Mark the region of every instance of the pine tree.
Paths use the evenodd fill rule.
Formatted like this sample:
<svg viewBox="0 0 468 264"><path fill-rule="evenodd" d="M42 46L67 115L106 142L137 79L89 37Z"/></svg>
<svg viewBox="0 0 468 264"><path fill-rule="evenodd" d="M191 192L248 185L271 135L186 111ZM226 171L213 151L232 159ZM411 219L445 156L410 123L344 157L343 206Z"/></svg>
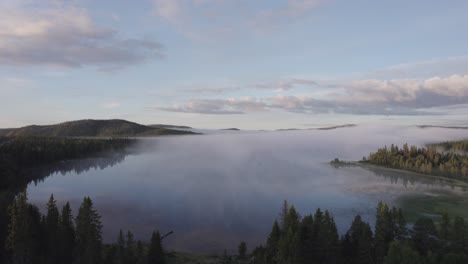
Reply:
<svg viewBox="0 0 468 264"><path fill-rule="evenodd" d="M389 244L392 240L392 223L390 214L387 206L384 202L379 202L377 209L376 217L375 232L375 256L378 263L382 262L387 252Z"/></svg>
<svg viewBox="0 0 468 264"><path fill-rule="evenodd" d="M336 263L338 259L337 258L339 251L339 240L337 228L334 219L331 215L327 209L324 215L324 241L322 242L323 248L324 258L327 263Z"/></svg>
<svg viewBox="0 0 468 264"><path fill-rule="evenodd" d="M150 245L148 251L148 264L164 264L166 263L164 254L161 242L161 238L159 232L153 232L151 238Z"/></svg>
<svg viewBox="0 0 468 264"><path fill-rule="evenodd" d="M361 216L357 215L354 219L350 228L346 234L348 238L347 245L348 246L346 259L351 263L373 263L372 252L372 233L370 225L362 220Z"/></svg>
<svg viewBox="0 0 468 264"><path fill-rule="evenodd" d="M392 231L391 235L390 240L403 240L407 238L408 233L406 225L406 221L403 215L403 213L401 209L397 209L396 207L393 207L391 211L391 217L390 215L391 221L391 227Z"/></svg>
<svg viewBox="0 0 468 264"><path fill-rule="evenodd" d="M299 215L293 206L291 206L286 216L283 221L284 223L284 229L280 238L279 242L278 255L278 259L279 263L286 263L284 264L294 263L294 258L296 254L297 244L297 233L299 226L299 221L300 216Z"/></svg>
<svg viewBox="0 0 468 264"><path fill-rule="evenodd" d="M75 234L75 230L73 222L73 218L71 208L68 202L62 207L60 226L59 224L60 240L59 238L60 244L60 257L61 263L72 263L73 257L73 253L76 243Z"/></svg>
<svg viewBox="0 0 468 264"><path fill-rule="evenodd" d="M77 262L80 264L96 264L100 263L101 252L102 242L102 227L100 219L101 218L97 212L93 207L93 203L89 197L85 197L79 209L78 214L76 218L76 230L77 252Z"/></svg>
<svg viewBox="0 0 468 264"><path fill-rule="evenodd" d="M275 219L275 221L273 225L272 230L267 240L266 253L266 255L267 263L271 263L273 264L277 263L277 255L279 243L281 235L281 231L278 223Z"/></svg>
<svg viewBox="0 0 468 264"><path fill-rule="evenodd" d="M314 258L311 248L313 245L314 240L313 233L313 227L314 223L312 215L308 215L303 218L300 224L297 237L298 239L297 244L298 242L295 260L298 263L309 263L313 262Z"/></svg>
<svg viewBox="0 0 468 264"><path fill-rule="evenodd" d="M115 244L110 244L112 245L105 246L103 252L103 264L116 264L117 254L117 245Z"/></svg>
<svg viewBox="0 0 468 264"><path fill-rule="evenodd" d="M120 228L119 233L119 235L117 241L117 246L116 259L116 263L119 264L124 264L125 262L125 239L123 233L123 232Z"/></svg>
<svg viewBox="0 0 468 264"><path fill-rule="evenodd" d="M390 244L388 253L386 257L385 256L384 264L417 264L422 263L420 255L408 245L403 243L399 241L395 241Z"/></svg>
<svg viewBox="0 0 468 264"><path fill-rule="evenodd" d="M247 259L247 246L245 242L243 241L239 244L238 249L238 259L239 263L246 263Z"/></svg>
<svg viewBox="0 0 468 264"><path fill-rule="evenodd" d="M416 220L413 226L413 233L411 238L413 243L414 248L424 257L428 252L434 252L438 245L438 238L436 229L432 219L425 217Z"/></svg>
<svg viewBox="0 0 468 264"><path fill-rule="evenodd" d="M286 219L289 212L289 208L287 200L284 200L280 215L280 220L281 228L283 232L286 230Z"/></svg>
<svg viewBox="0 0 468 264"><path fill-rule="evenodd" d="M52 193L46 207L47 209L47 213L45 217L45 226L46 248L46 262L52 264L60 263L59 256L59 244L57 243L60 239L59 234L59 221L60 217L58 209L53 195Z"/></svg>
<svg viewBox="0 0 468 264"><path fill-rule="evenodd" d="M129 231L128 230L127 235L125 251L126 263L129 264L133 264L136 262L135 255L136 248L134 247L136 246L135 243L133 236L133 234Z"/></svg>
<svg viewBox="0 0 468 264"><path fill-rule="evenodd" d="M147 264L146 257L144 250L144 246L143 244L139 239L136 244L136 264Z"/></svg>
<svg viewBox="0 0 468 264"><path fill-rule="evenodd" d="M43 243L42 236L41 217L38 209L27 202L27 195L24 193L19 193L12 204L9 208L9 216L8 235L6 243L6 247L10 251L13 264L33 264L43 259L41 252L41 247Z"/></svg>

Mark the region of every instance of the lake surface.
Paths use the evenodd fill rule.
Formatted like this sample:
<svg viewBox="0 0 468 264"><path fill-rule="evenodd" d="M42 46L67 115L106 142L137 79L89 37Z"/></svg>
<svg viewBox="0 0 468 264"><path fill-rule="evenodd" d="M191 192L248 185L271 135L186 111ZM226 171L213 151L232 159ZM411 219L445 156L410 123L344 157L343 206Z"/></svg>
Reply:
<svg viewBox="0 0 468 264"><path fill-rule="evenodd" d="M43 209L52 192L60 205L67 201L71 203L75 215L84 196L90 196L102 217L105 242L116 241L119 229L131 230L137 239L148 240L153 229L157 229L164 233L174 230L174 234L164 241L165 247L170 249L214 253L221 253L223 249L235 250L240 241L245 240L250 248L264 243L285 199L296 207L302 215L312 213L319 207L331 211L341 233L345 232L356 214L361 214L364 219L373 223L375 208L380 200L412 210L412 214L426 213L439 210L443 202L448 202L456 208L468 208L467 190L463 185L434 178L417 176L409 173L358 167L335 168L327 163L336 157L345 160L358 160L384 145L409 143L419 145L427 143L468 138L468 131L434 128L358 126L324 131L317 130L274 132L234 132L196 136L163 137L141 139L141 146L136 153L119 159L99 159L76 162L70 169L51 175L41 182L28 184L29 200ZM426 197L431 199L431 206L424 203Z"/></svg>

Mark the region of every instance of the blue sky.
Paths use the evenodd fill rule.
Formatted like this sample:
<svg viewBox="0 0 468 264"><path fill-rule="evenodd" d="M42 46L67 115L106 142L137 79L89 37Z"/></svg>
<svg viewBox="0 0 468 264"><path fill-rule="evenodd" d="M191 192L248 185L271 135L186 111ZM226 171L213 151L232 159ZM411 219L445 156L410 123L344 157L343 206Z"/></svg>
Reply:
<svg viewBox="0 0 468 264"><path fill-rule="evenodd" d="M353 123L442 124L463 124L468 114L468 36L465 32L468 25L468 1L403 1L287 0L252 1L244 0L146 0L136 1L48 0L44 1L6 0L0 4L0 118L0 127L12 127L33 124L47 124L86 118L102 119L120 118L146 124L161 123L188 125L201 128L238 127L248 129L269 129Z"/></svg>

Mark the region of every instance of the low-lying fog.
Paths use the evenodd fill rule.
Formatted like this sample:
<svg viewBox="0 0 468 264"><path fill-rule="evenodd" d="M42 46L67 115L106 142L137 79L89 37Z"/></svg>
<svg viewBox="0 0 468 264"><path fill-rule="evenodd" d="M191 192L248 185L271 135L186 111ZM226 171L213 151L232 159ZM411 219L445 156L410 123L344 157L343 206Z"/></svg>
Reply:
<svg viewBox="0 0 468 264"><path fill-rule="evenodd" d="M409 143L419 145L435 142L468 138L468 130L434 128L357 126L332 130L315 130L272 132L237 132L195 136L161 137L142 140L142 150L140 154L127 156L123 162L101 170L92 168L82 173L71 172L53 175L37 185L31 184L28 188L29 200L43 208L52 192L60 204L70 200L75 213L84 195L90 196L102 217L104 228L104 237L107 242L115 241L120 228L133 231L137 239L148 240L153 229L158 229L163 233L173 230L175 233L163 242L168 249L221 253L224 248L234 250L242 239L251 247L264 243L285 198L302 214L311 213L318 207L331 210L341 233L348 229L353 216L359 212L366 220L373 222L374 209L380 199L398 205L398 199L409 194L437 195L441 192L453 192L457 195L465 195L460 189L440 184L437 180L402 175L402 179L395 182L395 172L392 176L358 167L336 169L327 163L336 157L345 160L358 160L384 145Z"/></svg>

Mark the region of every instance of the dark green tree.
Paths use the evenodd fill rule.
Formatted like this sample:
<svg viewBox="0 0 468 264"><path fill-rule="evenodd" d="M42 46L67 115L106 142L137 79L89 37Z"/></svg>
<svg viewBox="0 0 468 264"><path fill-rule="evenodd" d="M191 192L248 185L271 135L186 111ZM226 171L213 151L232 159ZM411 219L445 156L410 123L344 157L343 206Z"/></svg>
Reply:
<svg viewBox="0 0 468 264"><path fill-rule="evenodd" d="M281 231L278 223L275 219L275 221L273 225L272 230L267 240L266 253L266 259L267 263L271 263L273 264L277 263L277 253L279 249L278 248L281 235Z"/></svg>
<svg viewBox="0 0 468 264"><path fill-rule="evenodd" d="M8 235L6 243L6 247L10 251L12 263L15 264L32 264L40 262L45 257L41 254L43 241L42 236L41 216L37 208L27 202L27 195L23 193L18 194L13 203L9 208L9 214Z"/></svg>
<svg viewBox="0 0 468 264"><path fill-rule="evenodd" d="M395 241L390 244L388 253L384 260L384 264L417 264L422 263L421 258L417 251L413 250L409 245L400 241Z"/></svg>
<svg viewBox="0 0 468 264"><path fill-rule="evenodd" d="M239 244L238 249L238 259L239 263L246 263L247 259L247 246L245 242L243 241Z"/></svg>
<svg viewBox="0 0 468 264"><path fill-rule="evenodd" d="M289 264L295 262L295 258L297 247L297 233L299 226L300 220L300 216L292 205L283 221L284 223L284 229L280 238L278 245L278 259L279 263Z"/></svg>
<svg viewBox="0 0 468 264"><path fill-rule="evenodd" d="M45 226L46 248L46 263L55 264L61 262L60 257L59 251L60 247L59 240L60 242L59 222L60 216L53 194L52 194L46 206L47 212L45 219Z"/></svg>
<svg viewBox="0 0 468 264"><path fill-rule="evenodd" d="M166 262L164 253L161 242L161 238L159 232L153 232L152 234L150 243L148 251L148 264L165 264Z"/></svg>
<svg viewBox="0 0 468 264"><path fill-rule="evenodd" d="M313 252L311 249L313 245L314 241L313 227L314 223L312 215L308 215L303 218L300 225L297 237L298 239L297 244L298 242L295 260L298 263L309 263L313 262L314 258Z"/></svg>
<svg viewBox="0 0 468 264"><path fill-rule="evenodd" d="M145 252L145 247L141 241L139 239L136 244L136 259L135 263L138 264L146 264L147 262Z"/></svg>
<svg viewBox="0 0 468 264"><path fill-rule="evenodd" d="M462 253L448 253L448 254L443 255L441 263L448 264L464 264L468 263L468 257L466 254Z"/></svg>
<svg viewBox="0 0 468 264"><path fill-rule="evenodd" d="M117 242L117 246L116 257L115 262L118 264L124 264L125 262L125 238L123 234L123 232L120 228Z"/></svg>
<svg viewBox="0 0 468 264"><path fill-rule="evenodd" d="M383 262L383 260L388 250L389 243L392 241L393 230L391 216L389 212L388 207L385 203L379 202L376 212L375 237L374 241L375 247L375 257L377 262L379 263Z"/></svg>
<svg viewBox="0 0 468 264"><path fill-rule="evenodd" d="M79 209L76 219L76 230L77 254L76 259L78 264L95 264L100 263L101 259L102 237L102 232L101 217L94 208L92 201L89 197L85 197Z"/></svg>
<svg viewBox="0 0 468 264"><path fill-rule="evenodd" d="M344 242L344 247L345 253L344 258L350 263L373 263L372 250L372 246L373 238L371 228L369 224L363 221L360 215L357 215L354 219L352 223L350 228L346 234Z"/></svg>
<svg viewBox="0 0 468 264"><path fill-rule="evenodd" d="M136 256L136 247L132 232L131 231L127 231L126 241L125 250L125 262L128 264L134 264L136 261L135 254Z"/></svg>
<svg viewBox="0 0 468 264"><path fill-rule="evenodd" d="M71 208L68 202L62 208L61 216L61 220L59 224L59 237L60 259L61 263L72 263L74 249L76 245L75 229L73 221L73 217Z"/></svg>
<svg viewBox="0 0 468 264"><path fill-rule="evenodd" d="M416 220L413 227L413 231L411 239L413 244L413 247L423 256L427 255L428 252L435 252L438 246L438 238L436 228L431 218L423 217Z"/></svg>

